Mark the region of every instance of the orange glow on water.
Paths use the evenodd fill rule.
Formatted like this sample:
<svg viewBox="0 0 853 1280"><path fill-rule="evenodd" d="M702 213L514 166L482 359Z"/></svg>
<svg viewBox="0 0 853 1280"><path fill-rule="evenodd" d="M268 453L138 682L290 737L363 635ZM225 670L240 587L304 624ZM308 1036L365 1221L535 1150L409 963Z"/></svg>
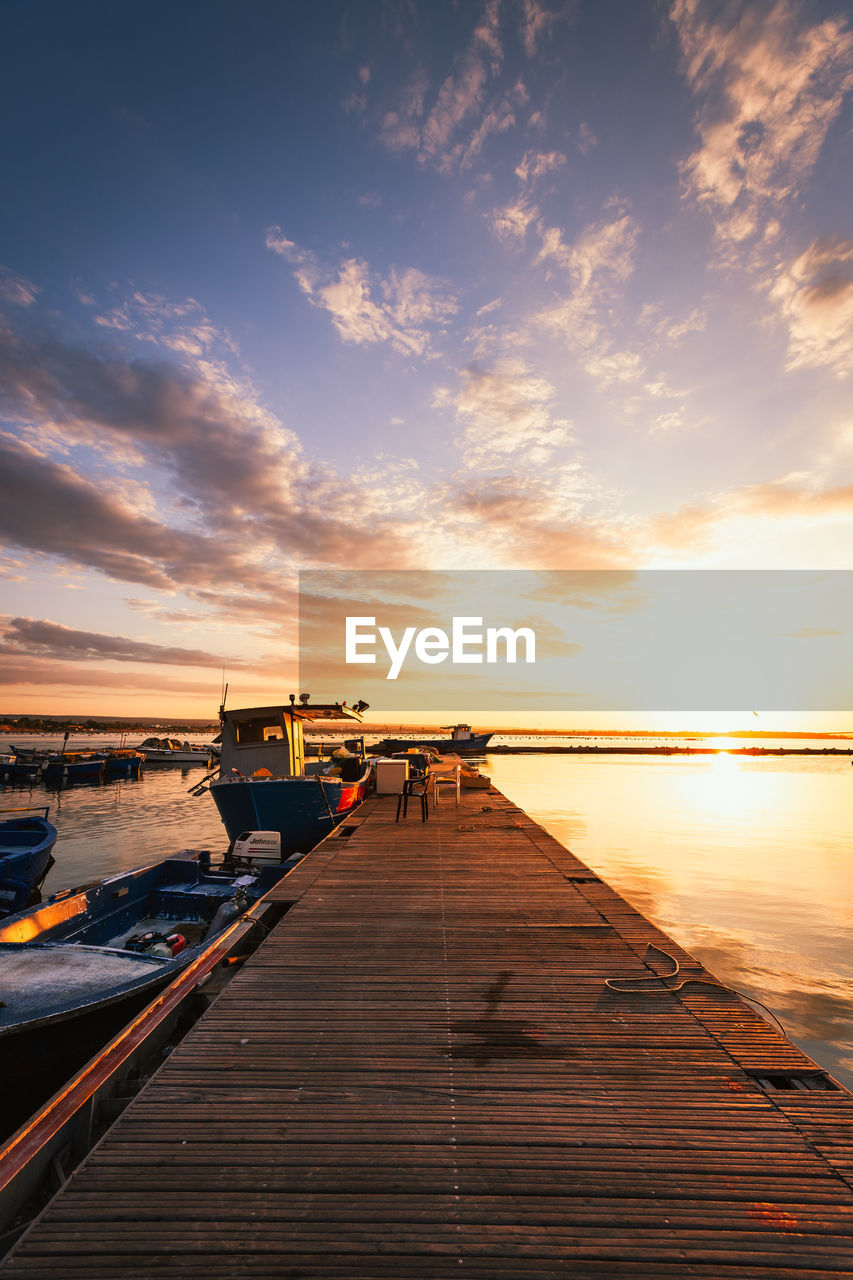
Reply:
<svg viewBox="0 0 853 1280"><path fill-rule="evenodd" d="M668 934L703 962L716 977L771 1007L791 1037L848 1087L853 1086L853 1057L849 1049L853 939L853 881L850 876L849 833L853 810L850 756L745 756L722 753L687 756L556 755L490 756L486 767L497 786Z"/></svg>

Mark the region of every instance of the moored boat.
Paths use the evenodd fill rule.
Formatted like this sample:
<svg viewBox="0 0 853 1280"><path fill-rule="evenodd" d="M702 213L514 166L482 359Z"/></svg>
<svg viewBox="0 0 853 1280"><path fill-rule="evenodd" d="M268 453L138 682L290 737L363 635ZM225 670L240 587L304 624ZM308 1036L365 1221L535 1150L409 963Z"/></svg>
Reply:
<svg viewBox="0 0 853 1280"><path fill-rule="evenodd" d="M57 838L57 828L48 821L49 808L46 806L40 809L12 810L0 810L0 819L4 813L12 815L0 821L0 917L22 910L29 902L44 880L53 863L52 851ZM44 816L35 816L39 811Z"/></svg>
<svg viewBox="0 0 853 1280"><path fill-rule="evenodd" d="M144 762L144 757L141 752L133 749L119 748L114 748L107 751L104 764L104 775L105 779L126 778L139 778L141 773L141 767Z"/></svg>
<svg viewBox="0 0 853 1280"><path fill-rule="evenodd" d="M98 781L104 772L105 756L104 752L80 751L50 753L45 760L42 773L44 781L49 784L62 784L85 781Z"/></svg>
<svg viewBox="0 0 853 1280"><path fill-rule="evenodd" d="M90 888L64 891L0 923L0 977L4 1002L0 1010L0 1076L8 1089L19 1079L24 1083L48 1060L53 1071L63 1053L80 1060L81 1047L102 1043L200 954L222 932L278 882L288 865L273 860L251 871L211 867L208 854L187 852L155 864L116 875Z"/></svg>
<svg viewBox="0 0 853 1280"><path fill-rule="evenodd" d="M13 754L3 756L0 760L0 783L17 785L38 781L41 776L44 761L35 758Z"/></svg>
<svg viewBox="0 0 853 1280"><path fill-rule="evenodd" d="M207 765L220 753L217 744L193 744L173 738L148 737L137 747L132 749L141 754L147 764Z"/></svg>
<svg viewBox="0 0 853 1280"><path fill-rule="evenodd" d="M360 719L365 705L327 704L308 707L306 698L298 708L293 697L290 706L271 706L222 712L222 747L219 777L207 784L231 841L247 830L262 829L280 833L283 855L309 851L364 800L371 782L371 765L361 756L339 751L332 761L305 764L303 721Z"/></svg>
<svg viewBox="0 0 853 1280"><path fill-rule="evenodd" d="M387 738L371 747L371 751L383 755L390 755L408 750L413 747L427 749L442 755L450 753L471 755L484 753L493 733L474 733L468 724L459 724L446 727L451 730L451 737L437 739L415 736L407 739Z"/></svg>

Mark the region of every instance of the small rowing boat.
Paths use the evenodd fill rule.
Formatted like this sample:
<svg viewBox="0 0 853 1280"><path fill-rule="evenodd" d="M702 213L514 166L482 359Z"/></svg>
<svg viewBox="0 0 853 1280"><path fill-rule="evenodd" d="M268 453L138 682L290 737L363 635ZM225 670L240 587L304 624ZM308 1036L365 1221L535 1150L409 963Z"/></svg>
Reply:
<svg viewBox="0 0 853 1280"><path fill-rule="evenodd" d="M40 810L43 816L32 816L38 812L31 809L0 810L0 818L3 813L16 815L0 821L0 917L23 910L42 883L53 863L52 851L57 837L57 828L48 821L49 808L45 806Z"/></svg>
<svg viewBox="0 0 853 1280"><path fill-rule="evenodd" d="M80 1060L81 1049L102 1044L201 953L217 936L255 904L289 870L288 864L271 860L251 868L211 867L209 853L187 850L180 855L149 866L123 872L85 889L67 890L0 922L0 983L4 997L0 1012L0 1075L6 1088L25 1083L43 1066L55 1071L63 1053Z"/></svg>

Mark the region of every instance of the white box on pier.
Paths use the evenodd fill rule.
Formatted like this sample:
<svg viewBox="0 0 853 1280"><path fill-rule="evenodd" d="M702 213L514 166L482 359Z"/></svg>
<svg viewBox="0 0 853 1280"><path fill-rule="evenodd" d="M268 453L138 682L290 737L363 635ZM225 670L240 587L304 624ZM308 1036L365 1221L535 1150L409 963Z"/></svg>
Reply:
<svg viewBox="0 0 853 1280"><path fill-rule="evenodd" d="M404 782L408 779L409 763L406 759L378 758L374 763L377 794L402 794Z"/></svg>

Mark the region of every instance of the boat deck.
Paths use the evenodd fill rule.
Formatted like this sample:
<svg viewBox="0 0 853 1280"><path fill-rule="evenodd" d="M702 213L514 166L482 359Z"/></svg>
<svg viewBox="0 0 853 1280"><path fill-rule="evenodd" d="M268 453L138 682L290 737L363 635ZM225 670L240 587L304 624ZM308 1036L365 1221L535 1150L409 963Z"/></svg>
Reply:
<svg viewBox="0 0 853 1280"><path fill-rule="evenodd" d="M394 797L374 798L272 891L293 907L16 1246L2 1275L149 1280L152 1275L328 1278L567 1277L813 1278L853 1271L853 1095L837 1087L785 1038L503 796L493 790L463 792L459 809L445 793L425 824L416 807L397 825Z"/></svg>

